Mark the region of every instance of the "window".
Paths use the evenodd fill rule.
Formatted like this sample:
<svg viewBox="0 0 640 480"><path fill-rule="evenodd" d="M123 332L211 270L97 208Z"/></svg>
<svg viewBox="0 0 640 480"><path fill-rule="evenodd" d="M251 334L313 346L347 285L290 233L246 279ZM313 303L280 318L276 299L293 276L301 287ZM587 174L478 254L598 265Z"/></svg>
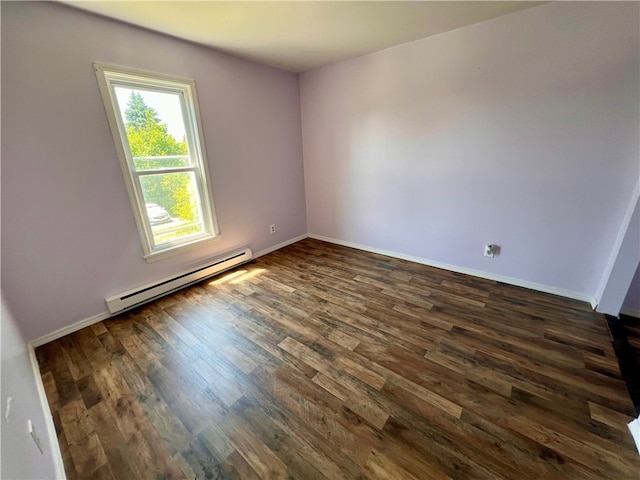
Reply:
<svg viewBox="0 0 640 480"><path fill-rule="evenodd" d="M198 110L194 81L98 63L94 63L99 84L142 242L145 260L151 261L215 238L218 234L209 185L207 166Z"/></svg>

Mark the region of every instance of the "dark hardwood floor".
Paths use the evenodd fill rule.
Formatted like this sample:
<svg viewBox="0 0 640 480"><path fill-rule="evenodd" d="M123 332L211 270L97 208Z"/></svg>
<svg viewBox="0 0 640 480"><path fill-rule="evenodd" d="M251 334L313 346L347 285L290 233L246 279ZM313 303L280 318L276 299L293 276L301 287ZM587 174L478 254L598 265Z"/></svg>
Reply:
<svg viewBox="0 0 640 480"><path fill-rule="evenodd" d="M615 356L605 319L584 303L308 239L221 275L38 348L36 352L69 479L106 478L128 479L183 478L230 479L526 479L640 479L640 458L626 426L635 413Z"/></svg>

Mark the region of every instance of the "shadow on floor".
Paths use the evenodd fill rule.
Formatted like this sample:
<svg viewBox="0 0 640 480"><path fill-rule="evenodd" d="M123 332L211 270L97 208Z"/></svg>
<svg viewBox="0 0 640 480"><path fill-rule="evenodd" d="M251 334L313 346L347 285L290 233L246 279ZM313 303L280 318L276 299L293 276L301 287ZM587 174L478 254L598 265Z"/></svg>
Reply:
<svg viewBox="0 0 640 480"><path fill-rule="evenodd" d="M640 415L640 319L624 315L621 315L619 319L612 316L606 315L607 321L614 345L614 348L619 362L622 375L626 383L637 413Z"/></svg>

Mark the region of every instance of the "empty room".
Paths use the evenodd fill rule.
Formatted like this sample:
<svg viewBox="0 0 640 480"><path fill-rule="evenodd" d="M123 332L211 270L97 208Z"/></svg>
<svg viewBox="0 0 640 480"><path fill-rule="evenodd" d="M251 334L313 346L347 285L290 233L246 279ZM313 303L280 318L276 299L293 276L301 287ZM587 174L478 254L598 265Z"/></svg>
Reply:
<svg viewBox="0 0 640 480"><path fill-rule="evenodd" d="M640 473L640 2L406 2L402 1L182 2L1 2L1 284L2 290L1 479L396 479L639 479Z"/></svg>

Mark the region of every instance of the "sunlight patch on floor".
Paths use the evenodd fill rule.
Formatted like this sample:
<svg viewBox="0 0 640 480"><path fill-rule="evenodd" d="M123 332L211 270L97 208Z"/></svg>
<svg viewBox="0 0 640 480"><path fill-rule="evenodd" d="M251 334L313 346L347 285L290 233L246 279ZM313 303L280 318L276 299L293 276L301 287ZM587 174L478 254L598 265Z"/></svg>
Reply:
<svg viewBox="0 0 640 480"><path fill-rule="evenodd" d="M228 283L233 284L238 284L245 281L250 279L266 271L266 269L262 268L256 268L249 271L245 269L236 271L210 282L209 285L220 285Z"/></svg>

